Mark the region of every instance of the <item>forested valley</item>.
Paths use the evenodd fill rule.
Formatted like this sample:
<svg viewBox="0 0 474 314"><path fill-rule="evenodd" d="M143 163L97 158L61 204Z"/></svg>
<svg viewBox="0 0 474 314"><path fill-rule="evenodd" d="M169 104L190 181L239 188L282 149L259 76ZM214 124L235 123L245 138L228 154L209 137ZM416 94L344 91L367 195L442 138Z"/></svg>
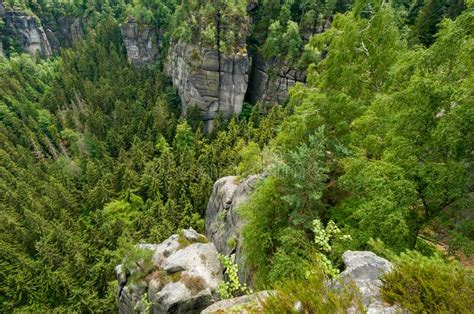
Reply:
<svg viewBox="0 0 474 314"><path fill-rule="evenodd" d="M342 258L345 251L372 251L394 263L394 270L381 279L384 302L395 303L412 313L470 313L474 292L473 256L474 250L474 3L470 0L202 0L9 0L0 4L0 313L118 312L116 267L126 258L147 259L146 254L135 248L137 243L159 243L188 227L205 234L207 209L216 180L233 175L238 184L254 174L259 176L251 195L236 209L245 222L239 244L251 275L253 292L268 289L280 290L278 297L270 297L257 312L274 313L345 313L359 298L349 286L341 292L328 292L323 280L336 280L345 267ZM217 108L203 109L195 99L202 90L197 80L203 72L219 91L202 99L217 98ZM50 34L62 32L64 16L81 22L80 36L69 42L61 37L55 45ZM28 19L27 29L40 32L38 48L26 48L18 27L20 19ZM133 23L136 36L146 37L148 45L138 44L138 55L132 55L124 26ZM250 292L239 288L226 287L230 298ZM203 60L216 51L217 70ZM233 96L242 84L239 97L226 97L228 85ZM133 308L137 312L153 311L148 306ZM246 74L236 73L246 59ZM231 84L221 78L231 73ZM43 45L48 34L50 48ZM224 278L236 281L228 272ZM190 62L184 67L179 58Z"/></svg>

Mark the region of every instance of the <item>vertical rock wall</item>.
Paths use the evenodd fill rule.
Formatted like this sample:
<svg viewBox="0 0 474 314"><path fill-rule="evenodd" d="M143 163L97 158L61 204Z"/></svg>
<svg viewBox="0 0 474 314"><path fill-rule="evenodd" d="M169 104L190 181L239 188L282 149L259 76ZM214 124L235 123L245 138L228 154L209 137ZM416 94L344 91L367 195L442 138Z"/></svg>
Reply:
<svg viewBox="0 0 474 314"><path fill-rule="evenodd" d="M182 103L183 114L191 107L199 108L207 131L212 130L212 120L221 112L224 118L229 118L234 114L239 114L242 109L244 98L248 85L248 77L250 69L251 59L245 54L235 54L225 55L213 49L204 49L192 44L187 44L181 41L171 46L165 70L172 80L173 84L177 89Z"/></svg>
<svg viewBox="0 0 474 314"><path fill-rule="evenodd" d="M9 37L13 38L14 42L22 51L34 56L38 53L43 57L48 58L55 54L59 53L60 47L70 47L77 42L83 37L83 27L81 18L71 16L57 17L45 17L44 21L40 21L37 17L28 15L24 12L4 8L3 4L0 0L0 17L4 23L3 29L0 34L0 38ZM0 55L5 54L2 44L0 40Z"/></svg>
<svg viewBox="0 0 474 314"><path fill-rule="evenodd" d="M241 233L244 223L237 210L239 205L248 200L255 187L257 181L263 177L262 175L255 175L241 181L234 176L223 177L215 182L205 215L206 229L206 235L208 239L214 243L218 252L227 256L232 257L233 261L239 265L239 278L241 282L245 282L251 287L253 283L251 270L246 267L242 250L242 240Z"/></svg>
<svg viewBox="0 0 474 314"><path fill-rule="evenodd" d="M42 56L47 58L52 56L52 51L46 34L40 22L34 16L29 16L23 12L17 11L5 11L3 18L5 23L5 27L8 33L14 37L16 42L22 50L34 56L37 52Z"/></svg>
<svg viewBox="0 0 474 314"><path fill-rule="evenodd" d="M300 71L285 67L273 74L270 73L277 68L274 62L264 60L260 55L256 54L253 59L254 61L249 81L249 88L247 92L246 99L248 102L253 104L259 101L264 103L279 104L279 105L283 104L287 101L289 94L289 88L298 82L304 84L306 81L306 74L304 71Z"/></svg>
<svg viewBox="0 0 474 314"><path fill-rule="evenodd" d="M121 26L121 30L123 41L127 51L127 56L130 63L136 67L149 66L154 64L158 57L159 49L159 37L157 31L152 27L140 24L134 20L130 20Z"/></svg>
<svg viewBox="0 0 474 314"><path fill-rule="evenodd" d="M63 17L59 17L53 20L45 22L46 33L53 53L58 54L61 47L71 47L79 41L81 40L84 35L83 26L83 22L81 18L72 16L65 16Z"/></svg>

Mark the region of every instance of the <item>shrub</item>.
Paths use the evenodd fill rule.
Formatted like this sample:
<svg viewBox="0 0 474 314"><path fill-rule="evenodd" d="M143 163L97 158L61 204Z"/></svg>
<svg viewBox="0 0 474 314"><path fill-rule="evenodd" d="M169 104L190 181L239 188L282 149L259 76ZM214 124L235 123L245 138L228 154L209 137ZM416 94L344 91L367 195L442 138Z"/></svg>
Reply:
<svg viewBox="0 0 474 314"><path fill-rule="evenodd" d="M448 262L436 256L426 257L415 251L411 251L406 253L402 253L395 261L396 265L394 271L385 275L382 279L384 284L382 290L382 295L385 300L392 303L398 303L404 308L413 313L472 313L471 303L474 298L474 274L472 271L462 267L458 262Z"/></svg>
<svg viewBox="0 0 474 314"><path fill-rule="evenodd" d="M245 284L241 284L238 277L238 268L237 264L233 263L230 258L222 254L218 254L218 257L225 270L225 273L228 280L220 283L218 289L219 294L222 299L226 299L239 296L249 292L249 290Z"/></svg>
<svg viewBox="0 0 474 314"><path fill-rule="evenodd" d="M328 283L327 278L322 270L313 270L307 280L289 280L274 287L274 292L270 296L265 299L261 300L263 311L265 313L346 313L349 308L353 309L355 313L363 313L364 309L362 303L360 293L354 285L346 285L341 282L340 288L334 290Z"/></svg>

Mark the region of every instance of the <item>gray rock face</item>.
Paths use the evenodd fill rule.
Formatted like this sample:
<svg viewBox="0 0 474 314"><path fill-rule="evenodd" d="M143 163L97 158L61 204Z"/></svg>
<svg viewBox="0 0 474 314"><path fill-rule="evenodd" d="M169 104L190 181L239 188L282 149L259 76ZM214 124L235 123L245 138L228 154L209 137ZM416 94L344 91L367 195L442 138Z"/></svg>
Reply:
<svg viewBox="0 0 474 314"><path fill-rule="evenodd" d="M72 16L66 16L62 17L59 17L55 20L49 21L45 24L46 32L53 53L59 53L60 47L71 47L82 39L84 35L83 26L83 22L81 18Z"/></svg>
<svg viewBox="0 0 474 314"><path fill-rule="evenodd" d="M259 175L254 175L239 183L236 176L224 177L215 182L211 196L208 205L205 218L206 222L206 235L210 241L214 243L219 253L232 257L239 267L239 277L240 281L252 286L252 280L250 271L246 268L242 248L241 230L243 226L243 222L236 210L241 203L247 200L254 189L256 182L263 176Z"/></svg>
<svg viewBox="0 0 474 314"><path fill-rule="evenodd" d="M378 256L372 252L366 251L345 251L342 257L346 268L340 275L345 282L353 281L358 288L362 295L364 304L367 308L368 312L372 314L378 313L389 314L402 312L400 306L384 304L380 296L380 288L382 284L380 277L391 270L393 266L390 262L385 259Z"/></svg>
<svg viewBox="0 0 474 314"><path fill-rule="evenodd" d="M215 246L211 243L205 243L207 239L192 229L188 229L179 234L175 234L160 244L140 244L140 248L154 251L153 260L155 269L143 278L132 284L126 281L130 275L125 272L120 264L116 269L118 281L119 313L135 313L136 309L145 309L142 299L146 295L151 305L150 309L151 313L198 313L218 299L216 293L219 282L223 280L222 271Z"/></svg>
<svg viewBox="0 0 474 314"><path fill-rule="evenodd" d="M260 301L265 299L269 295L269 291L261 291L254 294L241 296L235 298L218 301L202 311L201 314L224 313L257 313L261 312Z"/></svg>
<svg viewBox="0 0 474 314"><path fill-rule="evenodd" d="M34 57L38 51L42 57L48 57L52 56L52 51L46 34L41 23L39 23L35 17L26 15L24 12L14 11L5 11L4 16L5 25L7 32L14 36L16 43L21 47L23 51L28 53Z"/></svg>
<svg viewBox="0 0 474 314"><path fill-rule="evenodd" d="M306 83L306 73L302 71L299 71L284 67L275 74L271 74L270 72L278 67L273 61L266 61L258 54L253 57L254 62L252 68L249 81L249 89L246 97L250 103L256 103L258 100L264 103L277 104L283 104L287 101L289 94L288 89L297 83Z"/></svg>
<svg viewBox="0 0 474 314"><path fill-rule="evenodd" d="M158 57L159 47L159 41L158 34L153 28L140 24L132 19L121 26L121 30L123 41L127 51L127 56L130 63L136 67L149 66L154 64Z"/></svg>
<svg viewBox="0 0 474 314"><path fill-rule="evenodd" d="M181 41L171 46L165 70L171 78L174 85L177 89L181 99L183 114L191 107L198 107L206 126L206 131L210 131L212 127L212 121L220 112L225 119L241 112L248 83L248 77L251 61L247 54L237 54L225 55L212 49L205 49Z"/></svg>

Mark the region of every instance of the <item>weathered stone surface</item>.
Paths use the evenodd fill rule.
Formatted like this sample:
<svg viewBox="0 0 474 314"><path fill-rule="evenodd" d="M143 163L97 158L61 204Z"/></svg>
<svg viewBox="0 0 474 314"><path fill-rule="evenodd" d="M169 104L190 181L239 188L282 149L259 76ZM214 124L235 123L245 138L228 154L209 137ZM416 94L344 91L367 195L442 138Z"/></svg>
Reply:
<svg viewBox="0 0 474 314"><path fill-rule="evenodd" d="M243 226L243 222L237 211L238 205L247 200L252 191L254 190L256 182L263 176L260 175L254 175L239 183L238 178L234 176L224 177L215 182L211 196L208 205L205 218L206 222L206 235L209 240L213 242L220 253L234 258L239 267L239 277L241 282L245 282L252 287L251 273L245 266L244 258L242 248L241 230Z"/></svg>
<svg viewBox="0 0 474 314"><path fill-rule="evenodd" d="M46 33L41 25L35 17L28 16L25 12L5 10L3 17L5 23L5 27L8 33L14 37L17 44L21 47L23 51L28 53L33 56L39 52L41 56L46 57L52 56L52 52Z"/></svg>
<svg viewBox="0 0 474 314"><path fill-rule="evenodd" d="M200 109L203 121L205 121L207 131L212 130L212 121L220 112L225 119L241 112L248 83L248 77L251 61L247 54L236 54L226 55L211 49L205 49L181 41L171 46L165 69L178 91L182 104L183 114L191 107L196 107Z"/></svg>
<svg viewBox="0 0 474 314"><path fill-rule="evenodd" d="M159 47L159 43L158 32L152 27L138 23L137 21L130 19L129 21L121 26L121 30L123 41L127 51L127 56L130 63L136 67L149 66L154 64L158 57Z"/></svg>
<svg viewBox="0 0 474 314"><path fill-rule="evenodd" d="M58 54L61 47L71 47L82 39L84 35L83 26L83 22L82 18L71 16L62 16L55 19L46 21L44 25L49 42L53 53Z"/></svg>
<svg viewBox="0 0 474 314"><path fill-rule="evenodd" d="M249 80L249 87L246 98L251 104L260 101L264 103L279 104L284 104L287 100L289 95L288 92L289 88L298 83L306 83L306 73L302 71L299 71L284 67L275 74L270 74L271 70L281 67L274 62L276 61L265 61L260 55L256 54L253 57L253 64Z"/></svg>
<svg viewBox="0 0 474 314"><path fill-rule="evenodd" d="M346 269L341 273L341 277L346 283L353 281L361 293L364 305L367 307L368 313L374 314L377 313L389 314L402 312L400 307L396 305L390 305L386 304L381 300L380 293L380 288L382 284L380 277L391 270L393 266L390 262L385 259L378 256L372 252L368 251L345 251L342 256Z"/></svg>
<svg viewBox="0 0 474 314"><path fill-rule="evenodd" d="M257 313L261 311L260 302L268 296L269 292L267 291L261 291L254 294L241 296L239 297L219 301L213 304L202 311L201 314L226 313Z"/></svg>
<svg viewBox="0 0 474 314"><path fill-rule="evenodd" d="M126 273L121 265L117 266L116 270L118 282L119 313L135 313L135 309L145 308L142 299L146 293L151 306L151 313L198 313L217 300L217 289L219 282L223 280L221 265L217 257L217 251L213 243L204 243L207 239L190 228L179 234L175 234L160 244L140 244L140 248L154 251L153 260L155 269L137 282L132 284L128 283L127 278L131 275Z"/></svg>

